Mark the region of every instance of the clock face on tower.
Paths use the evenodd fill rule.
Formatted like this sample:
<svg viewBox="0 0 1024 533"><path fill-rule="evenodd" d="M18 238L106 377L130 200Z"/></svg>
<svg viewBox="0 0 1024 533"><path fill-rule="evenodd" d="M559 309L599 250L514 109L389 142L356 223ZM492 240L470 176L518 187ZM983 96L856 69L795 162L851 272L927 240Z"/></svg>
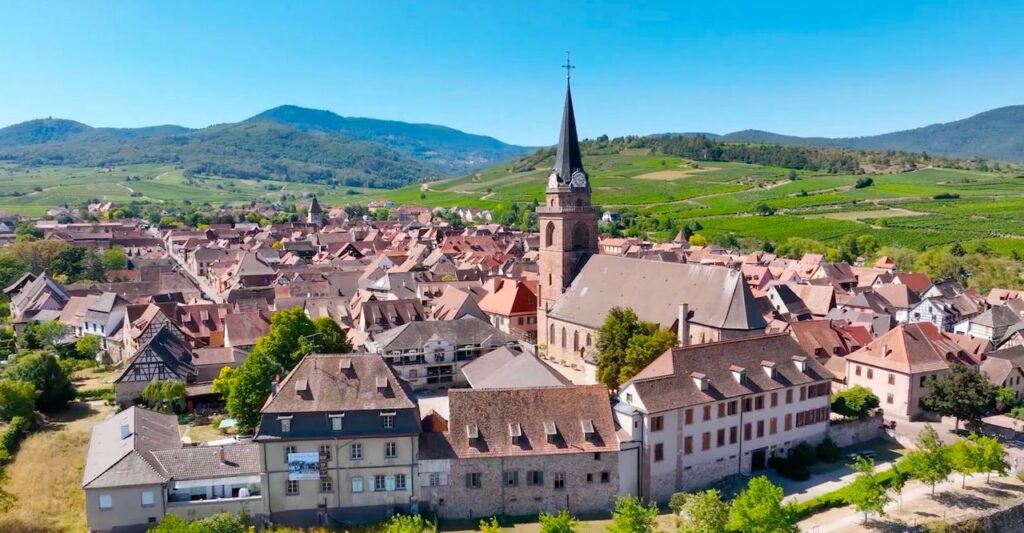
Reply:
<svg viewBox="0 0 1024 533"><path fill-rule="evenodd" d="M582 170L578 169L572 174L571 182L571 186L575 188L585 188L587 184L587 176Z"/></svg>

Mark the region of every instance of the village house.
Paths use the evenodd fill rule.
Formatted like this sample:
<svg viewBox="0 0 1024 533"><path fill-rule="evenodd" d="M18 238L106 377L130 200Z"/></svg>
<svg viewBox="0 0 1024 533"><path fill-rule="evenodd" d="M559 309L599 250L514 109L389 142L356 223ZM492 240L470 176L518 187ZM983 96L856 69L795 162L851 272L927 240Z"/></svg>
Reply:
<svg viewBox="0 0 1024 533"><path fill-rule="evenodd" d="M1024 347L1018 346L1012 348L990 352L980 366L980 370L995 387L1005 387L1012 390L1017 401L1024 400Z"/></svg>
<svg viewBox="0 0 1024 533"><path fill-rule="evenodd" d="M605 386L593 385L503 389L463 389L449 391L450 420L437 431L425 432L421 437L418 478L423 506L444 518L474 518L498 515L521 516L566 509L575 514L608 512L620 490L618 441Z"/></svg>
<svg viewBox="0 0 1024 533"><path fill-rule="evenodd" d="M506 333L532 342L536 342L537 330L537 297L530 283L525 281L500 278L492 278L483 286L488 292L479 300L479 307L487 316L492 325Z"/></svg>
<svg viewBox="0 0 1024 533"><path fill-rule="evenodd" d="M1022 316L1006 305L997 305L972 318L966 319L956 324L952 328L954 332L988 340L994 345L999 345L1012 328L1022 322Z"/></svg>
<svg viewBox="0 0 1024 533"><path fill-rule="evenodd" d="M419 411L410 387L377 355L311 355L306 357L279 383L261 411L261 420L254 438L261 448L261 465L265 478L267 512L274 523L308 526L331 523L379 520L396 511L416 511L420 490L416 478L420 428Z"/></svg>
<svg viewBox="0 0 1024 533"><path fill-rule="evenodd" d="M804 441L814 445L827 436L830 409L831 375L815 358L809 357L789 335L779 334L674 348L668 350L620 388L616 398L615 414L619 424L630 437L622 440L640 444L640 497L664 503L675 492L702 489L729 475L754 472L766 468L768 459L774 455L785 456L788 450Z"/></svg>

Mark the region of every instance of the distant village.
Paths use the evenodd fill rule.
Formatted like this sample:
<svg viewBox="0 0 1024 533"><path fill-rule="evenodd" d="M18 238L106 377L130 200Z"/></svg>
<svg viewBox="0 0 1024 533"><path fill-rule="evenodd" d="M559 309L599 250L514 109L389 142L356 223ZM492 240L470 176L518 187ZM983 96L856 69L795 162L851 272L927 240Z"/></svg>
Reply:
<svg viewBox="0 0 1024 533"><path fill-rule="evenodd" d="M577 140L571 97L567 94L556 160L538 215L539 233L520 232L494 223L486 210L455 209L463 224L455 225L426 207L375 202L367 210L388 209L389 220L375 220L309 199L300 220L280 223L211 224L203 229L164 227L129 218L115 222L33 221L43 238L97 250L124 249L126 268L107 272L105 281L63 283L49 271L27 272L4 289L16 335L38 323L62 323L69 342L89 336L99 339L101 361L118 369L113 384L117 413L94 427L82 478L90 531L141 531L171 514L190 520L224 512L244 512L259 524L310 525L377 520L397 511L430 512L444 519L526 515L566 508L577 514L606 512L622 494L664 503L676 492L704 489L730 477L757 472L802 443L817 445L827 438L843 447L877 438L884 430L880 417L857 424L832 424L831 394L861 385L876 394L887 423L935 419L921 404L927 383L962 365L980 370L993 385L1024 396L1024 292L998 289L982 295L950 281L898 270L888 257L866 264L833 263L814 253L791 259L764 252L740 254L718 246L691 246L681 234L669 243L599 236L598 223L616 215L596 210ZM214 384L225 368L239 369L261 338L271 335L274 314L292 311L336 323L351 346L349 353L311 353L272 380L252 434L203 443L181 441L176 415L144 407L137 399L155 381L178 381L186 386L184 412L225 413L225 397ZM612 390L601 377L601 327L614 308L632 310L636 317L676 336L674 344ZM1003 415L986 422L1012 433L1018 425ZM14 225L5 225L0 237L14 240ZM93 204L94 215L117 207L111 204ZM80 219L80 214L62 210L60 218Z"/></svg>

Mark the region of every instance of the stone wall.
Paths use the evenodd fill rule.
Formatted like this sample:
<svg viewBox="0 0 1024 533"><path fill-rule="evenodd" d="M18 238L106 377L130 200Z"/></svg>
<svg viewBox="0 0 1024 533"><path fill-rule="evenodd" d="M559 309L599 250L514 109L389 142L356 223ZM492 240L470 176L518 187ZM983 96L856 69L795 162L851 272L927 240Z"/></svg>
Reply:
<svg viewBox="0 0 1024 533"><path fill-rule="evenodd" d="M982 531L998 533L1024 532L1024 501L1013 504L988 511L969 517L965 517L956 522L949 524L951 532L964 531ZM922 528L916 528L912 531L926 531ZM975 526L981 526L980 530Z"/></svg>
<svg viewBox="0 0 1024 533"><path fill-rule="evenodd" d="M828 430L828 436L840 447L845 447L873 440L884 435L881 428L883 421L881 413L860 420L837 423L830 423Z"/></svg>
<svg viewBox="0 0 1024 533"><path fill-rule="evenodd" d="M470 459L452 459L448 485L437 493L443 500L436 503L436 513L443 518L478 518L499 515L535 515L541 512L551 513L564 508L577 515L608 513L618 493L618 453L603 452L598 455L591 453L577 453ZM530 485L527 471L538 470L543 472L543 485ZM482 485L478 488L468 487L466 479L469 473L480 473ZM509 486L503 478L503 472L518 472L518 481L515 486ZM565 474L565 486L561 490L554 487L557 473ZM601 482L601 472L608 472L608 481Z"/></svg>

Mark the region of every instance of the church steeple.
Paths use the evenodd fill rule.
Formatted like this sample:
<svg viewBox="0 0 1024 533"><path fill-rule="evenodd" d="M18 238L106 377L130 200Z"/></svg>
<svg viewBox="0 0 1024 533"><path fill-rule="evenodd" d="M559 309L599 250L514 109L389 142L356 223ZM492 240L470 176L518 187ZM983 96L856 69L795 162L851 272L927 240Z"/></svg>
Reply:
<svg viewBox="0 0 1024 533"><path fill-rule="evenodd" d="M553 172L549 178L548 188L569 187L576 189L589 189L589 180L583 166L579 145L574 113L572 100L569 71L573 68L569 60L567 51L567 63L563 66L567 71L565 100L562 119Z"/></svg>

